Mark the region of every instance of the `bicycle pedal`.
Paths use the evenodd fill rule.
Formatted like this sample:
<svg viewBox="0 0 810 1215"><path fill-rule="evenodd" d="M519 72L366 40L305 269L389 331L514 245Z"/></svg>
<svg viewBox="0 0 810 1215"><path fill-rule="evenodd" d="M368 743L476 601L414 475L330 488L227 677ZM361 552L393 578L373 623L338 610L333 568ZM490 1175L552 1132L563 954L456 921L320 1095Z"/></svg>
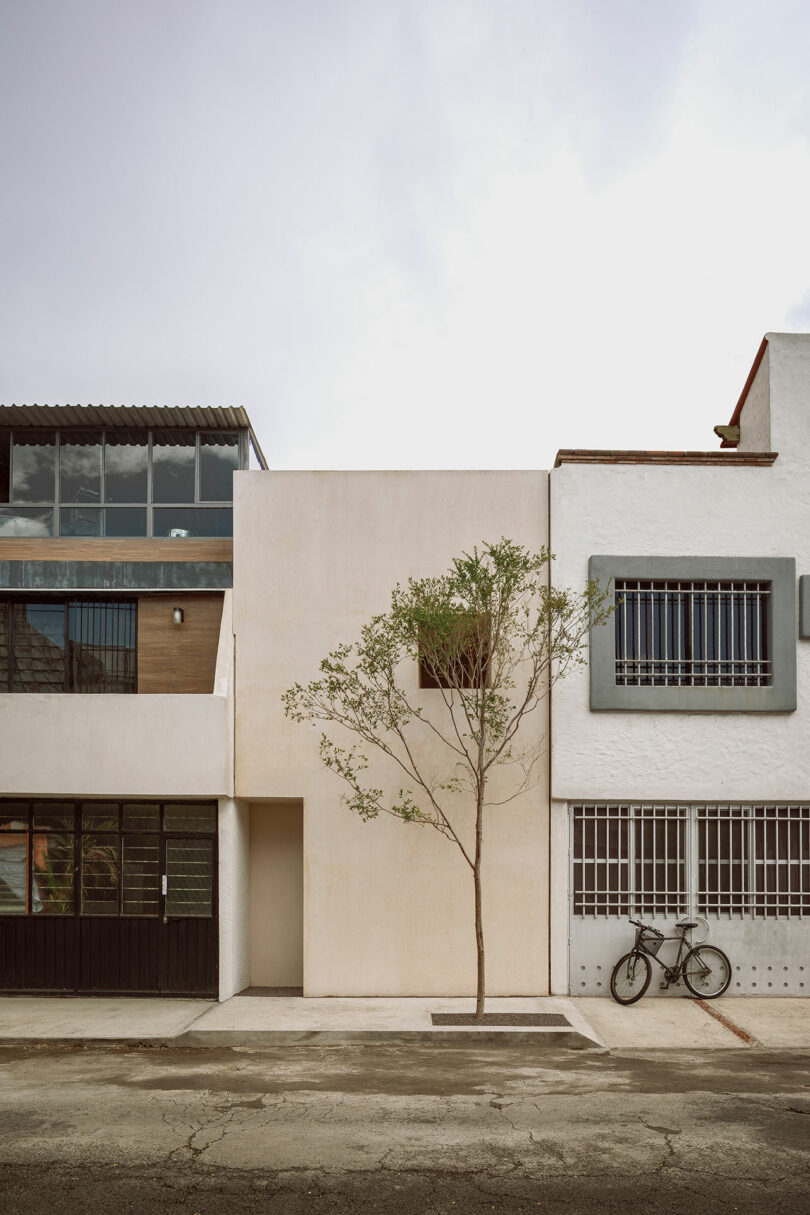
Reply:
<svg viewBox="0 0 810 1215"><path fill-rule="evenodd" d="M670 983L666 982L664 982L660 984L660 990L668 990Z"/></svg>

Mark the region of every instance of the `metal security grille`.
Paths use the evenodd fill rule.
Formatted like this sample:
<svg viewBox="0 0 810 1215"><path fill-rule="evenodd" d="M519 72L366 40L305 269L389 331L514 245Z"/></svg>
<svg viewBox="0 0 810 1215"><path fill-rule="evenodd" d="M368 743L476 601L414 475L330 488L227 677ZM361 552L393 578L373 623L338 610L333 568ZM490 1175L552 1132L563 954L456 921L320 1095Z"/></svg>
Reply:
<svg viewBox="0 0 810 1215"><path fill-rule="evenodd" d="M573 914L592 917L643 914L708 914L732 918L741 916L799 918L810 915L810 805L699 804L579 804L571 807Z"/></svg>
<svg viewBox="0 0 810 1215"><path fill-rule="evenodd" d="M136 604L132 602L71 601L67 606L68 616L68 690L81 693L127 693L136 691Z"/></svg>
<svg viewBox="0 0 810 1215"><path fill-rule="evenodd" d="M702 912L750 914L755 916L800 917L810 914L810 805L784 805L780 806L700 806L697 811L698 855L697 911Z"/></svg>
<svg viewBox="0 0 810 1215"><path fill-rule="evenodd" d="M132 600L111 600L41 596L37 598L21 597L0 601L0 692L41 693L135 693L137 689L137 603Z"/></svg>
<svg viewBox="0 0 810 1215"><path fill-rule="evenodd" d="M771 583L762 581L666 581L619 579L615 580L615 675L617 686L769 686L773 680L768 649L768 617Z"/></svg>
<svg viewBox="0 0 810 1215"><path fill-rule="evenodd" d="M685 891L687 807L675 805L622 805L592 804L573 807L573 864L574 912L579 915L680 914L688 909Z"/></svg>

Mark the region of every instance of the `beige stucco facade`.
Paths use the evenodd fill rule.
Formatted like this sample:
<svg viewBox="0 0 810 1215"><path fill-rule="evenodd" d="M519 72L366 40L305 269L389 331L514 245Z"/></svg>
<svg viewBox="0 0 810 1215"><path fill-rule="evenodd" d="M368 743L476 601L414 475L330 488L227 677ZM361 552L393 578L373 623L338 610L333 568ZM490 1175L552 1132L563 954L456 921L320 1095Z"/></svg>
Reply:
<svg viewBox="0 0 810 1215"><path fill-rule="evenodd" d="M393 586L409 578L442 573L462 550L505 535L535 551L547 543L547 474L539 472L245 472L235 477L234 628L236 639L235 783L237 797L255 804L268 799L301 799L303 806L303 986L306 995L452 995L473 993L475 980L472 876L458 849L431 829L383 817L363 824L341 802L342 784L319 760L317 731L285 719L280 696L292 683L316 677L320 659L341 641L352 641L371 614L386 609ZM485 831L484 907L489 994L536 994L548 991L548 812L546 772L541 770L536 786L512 803L490 811ZM393 789L397 776L384 760L369 771L374 782ZM256 907L267 899L256 883L273 880L251 867L251 901ZM470 809L458 804L453 819L470 841ZM535 716L530 727L538 741L546 736L546 720ZM416 665L402 677L417 689ZM437 692L423 691L426 708ZM262 948L253 940L251 951L257 959ZM252 911L253 932L262 918Z"/></svg>

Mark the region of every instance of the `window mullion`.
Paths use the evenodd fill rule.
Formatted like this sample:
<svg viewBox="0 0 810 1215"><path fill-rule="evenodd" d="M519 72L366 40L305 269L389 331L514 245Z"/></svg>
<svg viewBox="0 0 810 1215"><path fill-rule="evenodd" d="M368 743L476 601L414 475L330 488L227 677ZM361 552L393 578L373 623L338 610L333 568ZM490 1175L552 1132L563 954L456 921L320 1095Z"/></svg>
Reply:
<svg viewBox="0 0 810 1215"><path fill-rule="evenodd" d="M82 830L83 826L78 806L74 805L73 837L74 853L73 896L73 914L78 917L81 913L81 905L83 880L82 863L82 853L83 839Z"/></svg>
<svg viewBox="0 0 810 1215"><path fill-rule="evenodd" d="M147 518L147 523L146 530L148 538L152 538L154 533L153 530L153 430L148 430L147 435L147 502L146 506Z"/></svg>
<svg viewBox="0 0 810 1215"><path fill-rule="evenodd" d="M53 532L54 537L59 537L60 533L61 511L60 512L61 492L61 431L57 429L55 433L55 477L54 481Z"/></svg>
<svg viewBox="0 0 810 1215"><path fill-rule="evenodd" d="M635 826L636 822L636 808L632 805L628 807L629 812L628 819L628 893L630 914L638 914L636 891L637 887L636 872L636 838Z"/></svg>
<svg viewBox="0 0 810 1215"><path fill-rule="evenodd" d="M756 829L756 807L748 810L748 820L746 826L746 837L748 848L747 880L748 886L745 903L746 909L752 916L756 916L757 884ZM764 841L765 836L763 824L762 836Z"/></svg>
<svg viewBox="0 0 810 1215"><path fill-rule="evenodd" d="M687 808L686 871L686 893L688 914L691 919L698 913L699 840L699 807L690 804Z"/></svg>

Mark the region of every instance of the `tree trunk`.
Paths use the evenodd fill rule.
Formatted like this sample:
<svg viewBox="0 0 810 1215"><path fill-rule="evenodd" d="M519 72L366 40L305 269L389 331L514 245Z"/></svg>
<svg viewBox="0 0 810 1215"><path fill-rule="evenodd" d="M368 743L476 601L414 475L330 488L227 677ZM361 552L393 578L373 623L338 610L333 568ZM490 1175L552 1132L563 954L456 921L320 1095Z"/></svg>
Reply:
<svg viewBox="0 0 810 1215"><path fill-rule="evenodd" d="M483 1018L485 1006L485 957L482 914L482 898L481 869L483 834L483 797L479 791L476 810L476 828L474 866L473 870L475 895L475 922L477 965L477 985L475 1018Z"/></svg>

